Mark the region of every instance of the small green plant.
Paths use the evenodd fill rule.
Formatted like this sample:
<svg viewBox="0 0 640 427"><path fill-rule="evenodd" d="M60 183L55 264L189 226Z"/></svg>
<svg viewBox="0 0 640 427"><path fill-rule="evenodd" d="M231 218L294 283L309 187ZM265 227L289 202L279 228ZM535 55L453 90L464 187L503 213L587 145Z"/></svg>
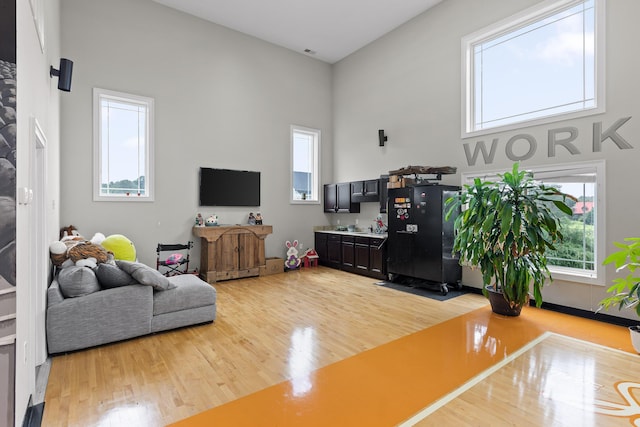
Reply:
<svg viewBox="0 0 640 427"><path fill-rule="evenodd" d="M445 201L448 207L447 218L462 208L462 212L457 217L454 225L456 232L453 249L460 253L460 261L480 268L485 286L493 286L494 290L501 292L511 308L523 306L529 299L530 285L537 307L542 304L541 288L550 276L545 252L563 239L558 215L566 214L570 216L572 212L565 202L570 196L552 187L535 180L531 172L518 169L520 164L514 163L512 170L499 175L500 179L494 182L475 179L472 185L465 185L462 193Z"/></svg>
<svg viewBox="0 0 640 427"><path fill-rule="evenodd" d="M620 249L610 254L603 262L604 265L613 263L616 267L617 271L628 270L629 274L625 277L617 278L613 280L613 284L607 291L611 296L603 299L600 303L599 311L603 309L606 310L613 306L617 306L619 310L626 308L634 308L638 316L640 316L640 277L636 276L636 271L640 266L640 238L625 238L624 241L629 243L614 242L614 245Z"/></svg>

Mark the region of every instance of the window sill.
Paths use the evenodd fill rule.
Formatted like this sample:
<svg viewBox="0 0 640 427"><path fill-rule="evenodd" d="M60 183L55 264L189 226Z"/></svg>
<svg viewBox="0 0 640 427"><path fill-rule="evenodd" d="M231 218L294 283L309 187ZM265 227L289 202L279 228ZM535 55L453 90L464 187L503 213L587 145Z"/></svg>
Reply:
<svg viewBox="0 0 640 427"><path fill-rule="evenodd" d="M570 270L557 267L549 267L550 272L552 277L554 281L562 281L573 282L592 285L605 286L602 279L598 277L596 272L590 273Z"/></svg>
<svg viewBox="0 0 640 427"><path fill-rule="evenodd" d="M94 202L138 202L136 203L145 202L154 202L154 197L146 197L130 196L126 197L117 196L111 197L99 196L95 196L93 199Z"/></svg>
<svg viewBox="0 0 640 427"><path fill-rule="evenodd" d="M290 204L293 205L319 205L321 201L317 200L290 200Z"/></svg>

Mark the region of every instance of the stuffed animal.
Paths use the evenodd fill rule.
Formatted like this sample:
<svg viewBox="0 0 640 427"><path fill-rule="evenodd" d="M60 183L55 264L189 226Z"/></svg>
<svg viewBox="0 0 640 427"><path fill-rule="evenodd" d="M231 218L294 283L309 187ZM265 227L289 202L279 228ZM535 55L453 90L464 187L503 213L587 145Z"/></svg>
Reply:
<svg viewBox="0 0 640 427"><path fill-rule="evenodd" d="M286 241L286 245L288 249L287 252L287 258L284 263L286 268L290 270L299 268L301 261L298 255L298 251L297 247L299 242L295 239L294 242Z"/></svg>
<svg viewBox="0 0 640 427"><path fill-rule="evenodd" d="M90 267L94 267L99 263L106 263L109 259L108 252L99 244L99 240L105 236L98 232L90 241L85 239L77 230L73 225L61 228L60 232L61 240L50 243L50 257L53 264L57 267L61 268L72 265L81 265Z"/></svg>
<svg viewBox="0 0 640 427"><path fill-rule="evenodd" d="M70 225L67 227L62 227L60 230L60 234L59 239L61 240L66 237L81 237L80 234L77 229L74 225Z"/></svg>
<svg viewBox="0 0 640 427"><path fill-rule="evenodd" d="M137 259L136 250L133 242L123 235L119 234L115 234L107 237L102 241L101 245L109 252L113 253L115 260L134 261Z"/></svg>

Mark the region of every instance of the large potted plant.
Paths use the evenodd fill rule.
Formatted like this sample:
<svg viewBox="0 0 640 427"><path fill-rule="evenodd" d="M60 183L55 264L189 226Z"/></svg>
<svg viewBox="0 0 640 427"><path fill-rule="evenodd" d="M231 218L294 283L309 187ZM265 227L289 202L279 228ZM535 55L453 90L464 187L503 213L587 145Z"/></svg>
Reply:
<svg viewBox="0 0 640 427"><path fill-rule="evenodd" d="M456 217L454 225L456 233L453 250L460 253L460 262L481 269L484 286L483 293L489 298L493 311L500 314L515 316L519 315L522 307L528 302L531 288L537 308L542 304L541 288L551 276L547 266L546 249L554 249L554 244L562 240L559 217L564 214L571 215L572 211L565 202L569 196L550 186L535 181L531 172L521 170L516 162L511 171L498 175L500 179L495 181L484 181L476 177L472 185L466 185L458 195L447 200L447 218L462 208L462 212Z"/></svg>
<svg viewBox="0 0 640 427"><path fill-rule="evenodd" d="M636 274L636 269L640 268L640 238L625 238L626 243L620 242L614 242L614 245L620 249L610 254L603 262L605 265L613 263L618 271L629 271L625 277L620 277L613 280L613 285L606 291L611 295L600 301L599 311L603 309L607 310L611 307L617 306L619 310L626 308L633 308L638 316L640 316L640 277ZM635 325L629 327L633 347L640 353L640 326Z"/></svg>

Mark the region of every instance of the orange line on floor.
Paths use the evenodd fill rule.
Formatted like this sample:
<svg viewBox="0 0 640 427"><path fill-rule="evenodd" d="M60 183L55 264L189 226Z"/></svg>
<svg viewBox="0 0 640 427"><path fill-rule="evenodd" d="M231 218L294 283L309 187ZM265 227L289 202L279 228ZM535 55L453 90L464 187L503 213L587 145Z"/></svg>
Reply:
<svg viewBox="0 0 640 427"><path fill-rule="evenodd" d="M188 418L171 425L176 427L221 425L236 426L268 425L273 426L352 426L356 425L379 426L396 425L503 359L547 331L553 332L633 353L627 328L535 308L525 308L519 318L508 318L494 314L485 307L383 345L312 372L309 377L292 379Z"/></svg>

